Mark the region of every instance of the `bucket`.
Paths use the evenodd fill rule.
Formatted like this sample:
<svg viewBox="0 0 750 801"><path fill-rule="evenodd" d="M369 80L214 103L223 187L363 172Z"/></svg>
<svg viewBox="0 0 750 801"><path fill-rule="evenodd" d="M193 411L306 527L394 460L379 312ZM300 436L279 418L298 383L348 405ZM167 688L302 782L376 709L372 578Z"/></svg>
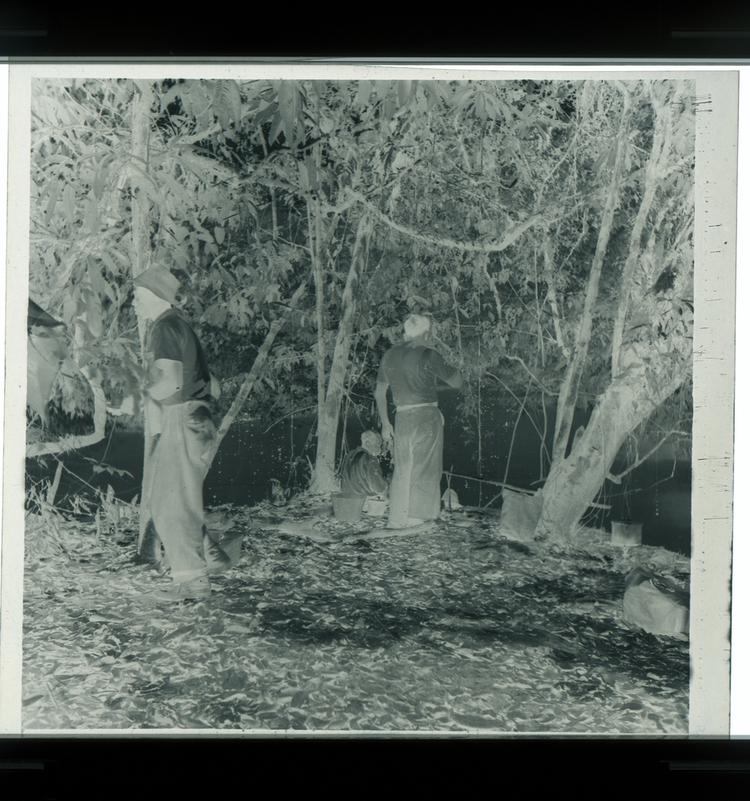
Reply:
<svg viewBox="0 0 750 801"><path fill-rule="evenodd" d="M347 496L340 493L336 493L332 495L333 511L334 517L341 522L356 522L360 520L365 500L365 496Z"/></svg>
<svg viewBox="0 0 750 801"><path fill-rule="evenodd" d="M368 498L365 503L363 511L366 515L374 517L382 517L386 512L388 508L388 502L385 500L376 499L372 498Z"/></svg>
<svg viewBox="0 0 750 801"><path fill-rule="evenodd" d="M642 523L630 523L618 521L612 521L611 544L626 547L639 546L642 542Z"/></svg>

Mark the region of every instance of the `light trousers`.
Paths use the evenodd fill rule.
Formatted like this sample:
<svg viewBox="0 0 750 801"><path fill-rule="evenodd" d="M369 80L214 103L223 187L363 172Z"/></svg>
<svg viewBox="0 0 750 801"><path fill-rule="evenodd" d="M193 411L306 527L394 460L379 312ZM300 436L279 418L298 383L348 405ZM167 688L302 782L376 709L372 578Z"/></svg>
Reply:
<svg viewBox="0 0 750 801"><path fill-rule="evenodd" d="M173 579L178 582L190 581L204 575L221 558L219 549L206 535L204 525L203 484L209 465L207 461L208 451L215 435L215 428L211 422L193 416L206 406L198 400L185 403L163 406L159 420L160 433L150 437L146 444L147 454L144 464L144 476L140 515L139 552L152 550L154 534L162 541Z"/></svg>
<svg viewBox="0 0 750 801"><path fill-rule="evenodd" d="M436 405L423 405L397 410L394 429L394 470L390 492L389 527L403 527L417 520L432 520L438 518L440 511L440 488L443 466L443 441L444 417Z"/></svg>

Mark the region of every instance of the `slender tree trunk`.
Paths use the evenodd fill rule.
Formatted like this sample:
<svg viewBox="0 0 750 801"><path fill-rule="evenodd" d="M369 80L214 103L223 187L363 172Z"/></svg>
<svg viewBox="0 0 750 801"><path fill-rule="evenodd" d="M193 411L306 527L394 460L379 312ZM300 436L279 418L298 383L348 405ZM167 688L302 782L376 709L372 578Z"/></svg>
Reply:
<svg viewBox="0 0 750 801"><path fill-rule="evenodd" d="M571 360L569 364L559 393L552 453L553 463L564 458L572 425L578 394L579 383L586 363L593 324L594 309L598 296L600 278L613 224L614 215L619 203L620 184L629 131L630 109L630 98L627 91L623 91L624 104L620 127L615 146L615 157L610 184L602 216L596 247L585 296L583 309L576 336Z"/></svg>
<svg viewBox="0 0 750 801"><path fill-rule="evenodd" d="M320 246L320 233L319 210L317 202L307 199L307 221L309 245L311 256L315 293L315 307L317 338L316 346L317 388L317 417L319 426L324 414L326 390L326 356L325 333L325 274L321 259Z"/></svg>
<svg viewBox="0 0 750 801"><path fill-rule="evenodd" d="M151 120L151 105L153 97L153 88L151 83L137 80L132 110L131 156L141 171L147 171L149 162L149 147ZM134 278L149 267L150 256L149 232L150 228L149 211L149 199L131 183L132 198L131 215L132 257L132 274ZM143 347L145 336L145 321L138 319L139 335Z"/></svg>
<svg viewBox="0 0 750 801"><path fill-rule="evenodd" d="M620 374L608 387L600 398L588 424L568 456L553 463L544 486L541 516L536 528L536 534L558 539L570 538L583 515L600 490L619 451L628 435L642 423L688 379L690 363L665 356L656 369L644 361Z"/></svg>
<svg viewBox="0 0 750 801"><path fill-rule="evenodd" d="M153 85L146 81L136 81L132 107L131 138L131 158L141 171L147 172L149 161L149 145L151 121L151 104L153 96ZM142 191L137 190L135 183L131 180L131 221L132 255L131 266L133 279L148 268L150 253L150 236L149 201ZM144 415L144 446L143 481L149 475L148 464L152 436L150 414L146 411ZM139 317L137 318L142 359L145 357L145 344L147 321ZM137 543L137 550L141 549L146 529L146 521L142 518ZM144 485L142 481L141 498L144 498ZM151 401L147 396L144 402L147 406Z"/></svg>
<svg viewBox="0 0 750 801"><path fill-rule="evenodd" d="M633 290L635 269L641 255L641 242L645 225L657 191L660 167L663 157L669 124L670 110L669 103L672 98L666 98L663 103L654 103L655 123L651 149L645 172L645 185L641 203L630 236L628 253L622 274L620 297L613 330L611 369L612 378L616 378L621 369L620 360L625 322L630 309Z"/></svg>
<svg viewBox="0 0 750 801"><path fill-rule="evenodd" d="M571 358L570 350L566 342L561 323L561 316L557 296L555 280L553 273L554 259L554 247L551 234L549 230L545 230L543 241L543 260L544 276L547 287L547 295L551 310L554 330L557 343L567 361Z"/></svg>
<svg viewBox="0 0 750 801"><path fill-rule="evenodd" d="M287 319L290 312L296 307L305 291L307 283L306 279L296 289L289 302L289 308L286 313L272 322L250 370L237 393L229 409L224 416L218 430L214 441L206 459L206 472L208 472L222 441L243 405L251 393L266 363L276 337Z"/></svg>
<svg viewBox="0 0 750 801"><path fill-rule="evenodd" d="M278 222L276 196L275 188L272 186L269 187L271 206L272 218L272 240L274 244L277 242L278 236ZM268 150L264 134L262 128L258 125L258 136L261 143L265 159L268 159Z"/></svg>
<svg viewBox="0 0 750 801"><path fill-rule="evenodd" d="M356 232L351 259L342 298L342 312L333 353L329 378L322 409L319 413L316 458L313 481L311 487L316 492L325 493L335 489L335 461L340 412L351 347L354 319L357 307L356 289L361 275L363 260L363 249L371 231L371 222L364 214L360 219Z"/></svg>

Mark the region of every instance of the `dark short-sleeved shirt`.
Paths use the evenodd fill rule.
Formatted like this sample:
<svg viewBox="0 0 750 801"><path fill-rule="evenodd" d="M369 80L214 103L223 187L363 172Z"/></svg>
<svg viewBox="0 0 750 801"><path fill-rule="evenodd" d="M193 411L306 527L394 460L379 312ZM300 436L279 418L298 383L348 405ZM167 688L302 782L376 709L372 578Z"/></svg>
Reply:
<svg viewBox="0 0 750 801"><path fill-rule="evenodd" d="M341 490L344 495L367 496L384 493L387 487L387 483L383 475L377 458L360 447L349 453L342 464L341 475Z"/></svg>
<svg viewBox="0 0 750 801"><path fill-rule="evenodd" d="M436 350L422 345L415 345L405 342L394 346L385 353L376 380L390 385L396 406L435 402L437 398L437 389L440 384L446 382L454 376L457 371L450 367Z"/></svg>
<svg viewBox="0 0 750 801"><path fill-rule="evenodd" d="M210 396L210 373L204 351L196 335L186 320L174 309L169 309L155 320L150 333L148 347L153 360L164 359L182 362L183 381L182 390L161 402L167 406L192 400L207 400Z"/></svg>

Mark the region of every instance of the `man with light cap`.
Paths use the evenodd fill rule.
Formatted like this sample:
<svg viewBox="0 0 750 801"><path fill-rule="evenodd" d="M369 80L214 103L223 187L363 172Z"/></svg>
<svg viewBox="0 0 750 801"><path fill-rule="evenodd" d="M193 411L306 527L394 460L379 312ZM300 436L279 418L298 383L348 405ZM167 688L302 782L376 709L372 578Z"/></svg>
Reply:
<svg viewBox="0 0 750 801"><path fill-rule="evenodd" d="M387 482L383 475L378 458L382 449L382 439L376 431L368 430L361 434L361 446L348 453L341 465L341 493L348 496L361 496L367 498L382 495L386 492L388 487Z"/></svg>
<svg viewBox="0 0 750 801"><path fill-rule="evenodd" d="M460 373L448 365L440 354L432 347L432 320L424 315L412 314L404 322L404 342L390 348L384 356L378 372L375 396L384 439L393 442L394 471L391 483L388 528L404 528L418 525L438 517L440 510L440 483L442 475L443 437L444 418L438 407L437 394L440 389L460 389L463 383ZM387 392L389 387L396 407L395 427L388 419Z"/></svg>
<svg viewBox="0 0 750 801"><path fill-rule="evenodd" d="M212 396L218 396L218 383L211 376L203 349L195 333L175 305L180 285L178 279L166 269L154 266L135 277L134 303L139 320L148 322L144 346L147 374L145 396L146 438L138 552L142 560L158 563L162 544L174 583L171 591L156 595L162 600L179 600L207 597L210 593L208 574L229 567L232 560L208 536L204 525L203 482L209 466L207 455L216 433L210 407Z"/></svg>

